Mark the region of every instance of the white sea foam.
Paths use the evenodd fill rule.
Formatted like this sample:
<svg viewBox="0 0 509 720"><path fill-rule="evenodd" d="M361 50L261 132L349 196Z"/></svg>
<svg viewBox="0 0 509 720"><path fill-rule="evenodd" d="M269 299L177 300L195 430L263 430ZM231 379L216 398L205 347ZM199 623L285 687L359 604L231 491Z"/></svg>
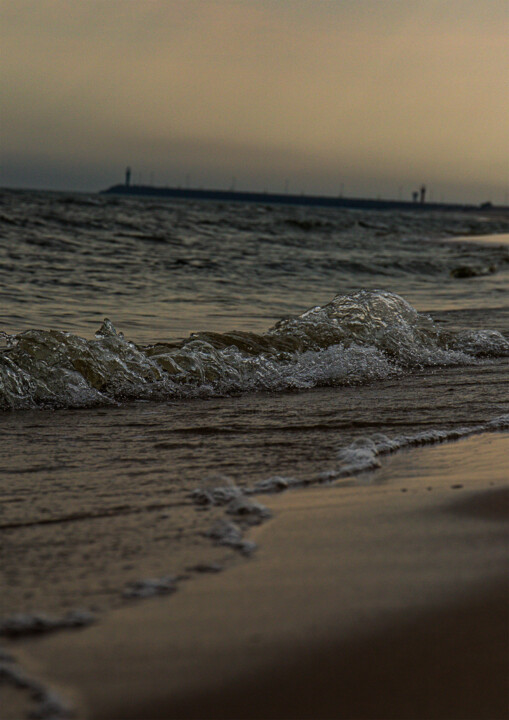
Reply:
<svg viewBox="0 0 509 720"><path fill-rule="evenodd" d="M13 658L2 653L0 657L0 684L4 682L27 692L34 706L30 711L29 717L41 720L62 720L74 717L75 713L70 703L42 682L26 673Z"/></svg>
<svg viewBox="0 0 509 720"><path fill-rule="evenodd" d="M276 475L256 482L252 487L247 489L247 492L252 494L259 493L269 493L280 492L292 488L300 487L306 482L297 478L280 476Z"/></svg>
<svg viewBox="0 0 509 720"><path fill-rule="evenodd" d="M122 596L126 599L140 599L150 597L157 595L165 595L173 593L177 590L177 578L173 576L166 576L159 578L146 578L128 583L124 589Z"/></svg>
<svg viewBox="0 0 509 720"><path fill-rule="evenodd" d="M231 500L228 504L226 510L227 514L240 517L249 524L258 524L271 517L271 513L270 510L260 503L252 500L244 495L241 495Z"/></svg>
<svg viewBox="0 0 509 720"><path fill-rule="evenodd" d="M222 518L214 524L205 535L218 544L227 546L239 551L243 554L248 556L252 554L256 548L256 543L243 539L243 530L237 525Z"/></svg>
<svg viewBox="0 0 509 720"><path fill-rule="evenodd" d="M96 618L95 614L87 610L80 609L69 611L65 615L58 617L50 616L43 613L18 613L5 617L0 620L0 636L11 637L15 637L45 633L63 629L79 628L87 626L94 622Z"/></svg>
<svg viewBox="0 0 509 720"><path fill-rule="evenodd" d="M509 415L502 415L486 423L470 427L459 427L443 430L428 430L413 434L404 434L389 438L382 434L377 434L367 438L360 438L348 446L339 450L337 455L338 469L335 474L336 478L343 477L376 469L381 466L381 457L406 448L437 444L491 431L509 430Z"/></svg>
<svg viewBox="0 0 509 720"><path fill-rule="evenodd" d="M221 506L229 503L233 500L242 496L242 489L233 484L215 487L209 486L197 488L191 492L190 497L196 504L201 505Z"/></svg>

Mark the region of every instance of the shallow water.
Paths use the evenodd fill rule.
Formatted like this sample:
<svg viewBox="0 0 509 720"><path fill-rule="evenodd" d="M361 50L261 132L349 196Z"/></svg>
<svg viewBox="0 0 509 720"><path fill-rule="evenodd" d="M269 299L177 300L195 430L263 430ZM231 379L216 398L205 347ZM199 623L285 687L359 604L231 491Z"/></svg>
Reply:
<svg viewBox="0 0 509 720"><path fill-rule="evenodd" d="M249 488L278 475L293 483L334 481L349 467L344 451L352 446L359 465L386 442L409 446L456 437L462 432L507 429L509 333L509 219L499 215L405 214L139 200L63 194L4 192L0 198L2 315L0 353L0 532L2 537L0 567L4 587L0 616L20 610L56 610L81 606L103 608L121 603L125 586L136 579L183 573L198 563L230 563L237 556L235 547L212 544L206 534L224 515L224 506L195 504L194 489Z"/></svg>

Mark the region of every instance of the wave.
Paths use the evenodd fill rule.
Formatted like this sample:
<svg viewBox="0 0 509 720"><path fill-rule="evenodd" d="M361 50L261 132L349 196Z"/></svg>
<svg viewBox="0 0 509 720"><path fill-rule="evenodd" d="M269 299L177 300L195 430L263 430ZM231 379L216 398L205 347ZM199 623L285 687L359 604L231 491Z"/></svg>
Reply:
<svg viewBox="0 0 509 720"><path fill-rule="evenodd" d="M31 330L15 335L0 334L0 409L17 409L45 407L86 407L137 399L157 399L217 396L244 392L292 390L318 386L359 384L387 378L403 372L425 367L472 364L486 358L509 355L509 342L498 331L449 331L437 326L429 316L419 313L403 298L391 292L362 290L351 294L337 296L323 307L315 307L296 317L281 320L264 334L237 331L228 333L197 333L180 343L159 343L142 346L128 340L106 319L92 340L57 330Z"/></svg>

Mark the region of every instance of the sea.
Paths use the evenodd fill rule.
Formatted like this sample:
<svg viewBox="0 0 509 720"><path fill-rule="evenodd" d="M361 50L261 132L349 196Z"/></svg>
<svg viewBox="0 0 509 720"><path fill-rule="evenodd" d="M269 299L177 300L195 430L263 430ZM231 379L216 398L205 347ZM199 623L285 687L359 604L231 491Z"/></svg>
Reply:
<svg viewBox="0 0 509 720"><path fill-rule="evenodd" d="M379 211L108 196L110 195L1 190L0 195L0 616L0 634L9 635L71 625L149 595L171 592L198 573L217 572L256 553L248 528L257 522L278 522L263 505L264 494L317 485L368 484L385 456L478 433L509 431L509 212L481 210L477 212Z"/></svg>

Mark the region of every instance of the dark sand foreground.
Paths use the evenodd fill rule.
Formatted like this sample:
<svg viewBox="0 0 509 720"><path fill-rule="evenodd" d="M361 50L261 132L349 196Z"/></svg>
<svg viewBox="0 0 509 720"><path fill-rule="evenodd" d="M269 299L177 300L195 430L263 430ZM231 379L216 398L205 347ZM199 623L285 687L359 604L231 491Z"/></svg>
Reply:
<svg viewBox="0 0 509 720"><path fill-rule="evenodd" d="M274 518L250 533L259 546L255 555L224 572L181 583L177 593L169 597L137 602L110 613L91 628L12 643L10 649L22 666L75 703L78 717L109 720L117 718L352 718L500 719L508 717L509 621L507 571L509 567L507 524L509 505L508 470L509 434L492 434L394 456L362 486L309 488L263 499L274 510ZM7 696L6 718L15 716L16 698Z"/></svg>

